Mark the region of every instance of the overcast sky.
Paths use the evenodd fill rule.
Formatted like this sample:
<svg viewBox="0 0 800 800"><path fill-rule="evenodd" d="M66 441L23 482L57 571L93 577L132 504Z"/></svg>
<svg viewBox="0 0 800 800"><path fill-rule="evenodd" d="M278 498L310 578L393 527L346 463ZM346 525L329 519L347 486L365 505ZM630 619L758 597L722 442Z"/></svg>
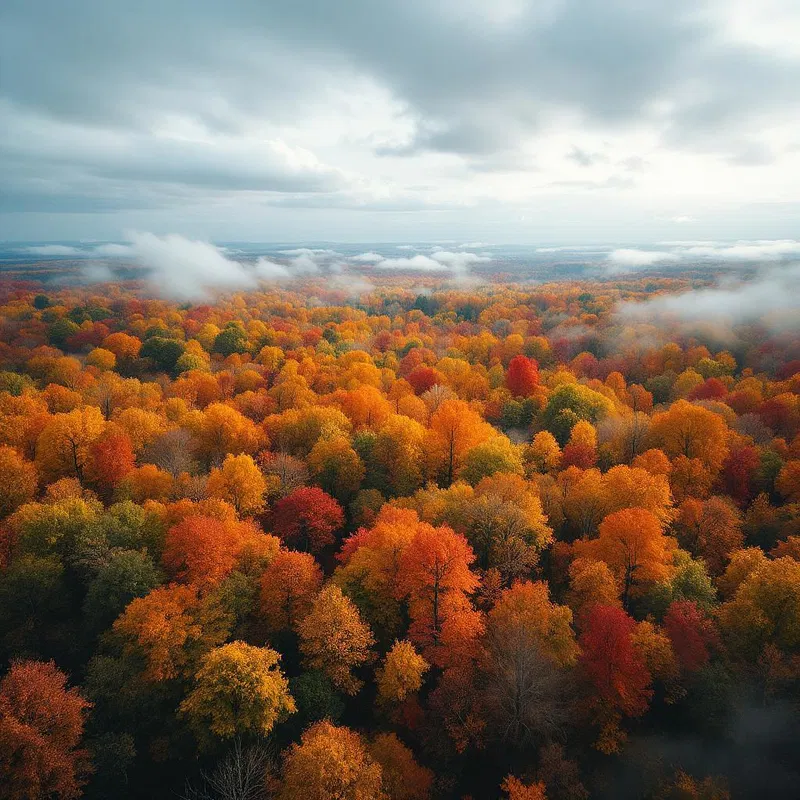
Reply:
<svg viewBox="0 0 800 800"><path fill-rule="evenodd" d="M221 240L427 241L448 239L527 243L779 238L800 236L800 5L795 0L266 0L5 0L0 5L0 240L118 239L129 229Z"/></svg>

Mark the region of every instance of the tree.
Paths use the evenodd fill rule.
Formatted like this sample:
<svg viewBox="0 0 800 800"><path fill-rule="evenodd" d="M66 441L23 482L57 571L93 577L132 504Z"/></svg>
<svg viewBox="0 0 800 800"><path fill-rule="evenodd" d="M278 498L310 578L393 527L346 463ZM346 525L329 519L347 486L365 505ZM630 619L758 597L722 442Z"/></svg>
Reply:
<svg viewBox="0 0 800 800"><path fill-rule="evenodd" d="M92 631L99 632L109 627L134 598L145 596L162 582L163 577L148 555L139 551L118 549L111 552L107 561L99 570L88 586L83 605L83 611L87 624Z"/></svg>
<svg viewBox="0 0 800 800"><path fill-rule="evenodd" d="M323 489L342 503L346 503L359 488L366 472L362 460L345 437L339 437L318 440L308 456L308 465Z"/></svg>
<svg viewBox="0 0 800 800"><path fill-rule="evenodd" d="M225 521L206 516L188 516L167 531L162 561L163 565L170 576L181 582L194 584L201 587L209 587L219 583L233 570L247 539L260 535L247 524L234 521Z"/></svg>
<svg viewBox="0 0 800 800"><path fill-rule="evenodd" d="M629 508L609 514L600 524L598 539L576 541L575 548L576 556L604 561L614 573L621 588L623 605L627 606L630 598L640 595L647 585L664 580L670 576L672 571L672 555L676 546L674 539L663 534L659 521L652 513L640 508Z"/></svg>
<svg viewBox="0 0 800 800"><path fill-rule="evenodd" d="M176 363L184 351L183 343L174 339L152 336L144 341L141 347L140 356L149 359L157 370L172 374L175 370Z"/></svg>
<svg viewBox="0 0 800 800"><path fill-rule="evenodd" d="M775 485L778 492L789 501L795 503L800 503L800 460L794 460L786 463L780 471L776 480Z"/></svg>
<svg viewBox="0 0 800 800"><path fill-rule="evenodd" d="M400 586L401 557L403 553L415 535L421 523L416 513L408 509L399 509L386 503L380 511L372 529L360 529L346 540L337 558L342 563L335 572L333 580L358 606L363 616L368 620L376 634L388 643L399 630L403 622L400 603L404 596Z"/></svg>
<svg viewBox="0 0 800 800"><path fill-rule="evenodd" d="M188 784L180 800L264 800L266 793L265 777L269 775L274 767L271 749L263 744L258 743L247 746L243 745L241 738L236 738L227 754L210 773L203 771L200 777L199 785Z"/></svg>
<svg viewBox="0 0 800 800"><path fill-rule="evenodd" d="M135 455L130 437L124 432L117 433L109 432L100 437L89 446L89 459L87 467L87 476L94 487L105 496L110 496L119 483L135 468Z"/></svg>
<svg viewBox="0 0 800 800"><path fill-rule="evenodd" d="M214 609L203 605L195 587L174 584L154 589L144 597L134 599L113 625L113 629L122 639L124 653L144 659L143 681L155 682L179 678L197 656L227 639L230 621L213 613Z"/></svg>
<svg viewBox="0 0 800 800"><path fill-rule="evenodd" d="M247 516L260 512L264 505L264 496L267 486L264 477L250 455L227 455L220 469L213 469L208 479L206 490L209 496L230 502L239 514Z"/></svg>
<svg viewBox="0 0 800 800"><path fill-rule="evenodd" d="M495 431L466 403L460 400L445 400L431 416L430 424L425 443L430 474L436 476L445 486L449 486L462 465L464 457L468 451L495 435Z"/></svg>
<svg viewBox="0 0 800 800"><path fill-rule="evenodd" d="M212 352L219 353L226 357L234 353L245 353L248 349L248 344L246 331L237 322L230 322L226 326L216 337L213 344Z"/></svg>
<svg viewBox="0 0 800 800"><path fill-rule="evenodd" d="M561 449L552 433L548 431L541 431L534 436L532 441L525 453L525 460L535 472L544 473L553 472L559 468L561 461Z"/></svg>
<svg viewBox="0 0 800 800"><path fill-rule="evenodd" d="M502 783L501 788L507 795L507 800L546 800L545 787L544 783L540 782L534 782L529 784L525 784L513 775L508 775Z"/></svg>
<svg viewBox="0 0 800 800"><path fill-rule="evenodd" d="M521 644L538 650L560 667L573 666L579 653L571 626L573 614L568 607L554 603L550 599L547 585L541 581L520 581L502 592L497 602L488 615L488 637L501 647L506 645L514 638L517 645Z"/></svg>
<svg viewBox="0 0 800 800"><path fill-rule="evenodd" d="M726 498L716 496L703 501L691 498L684 501L680 507L676 525L678 540L683 547L702 557L712 575L718 575L723 572L731 554L742 547L744 540L741 514L732 502Z"/></svg>
<svg viewBox="0 0 800 800"><path fill-rule="evenodd" d="M309 613L322 582L322 571L312 555L283 549L275 557L264 572L261 579L260 602L260 611L270 631L296 630L298 623Z"/></svg>
<svg viewBox="0 0 800 800"><path fill-rule="evenodd" d="M325 720L312 726L303 733L300 743L292 745L284 756L283 780L278 795L278 800L389 800L382 787L382 771L380 766L369 753L359 735L345 727L337 727Z"/></svg>
<svg viewBox="0 0 800 800"><path fill-rule="evenodd" d="M393 415L382 425L377 434L372 454L376 467L378 487L391 496L402 496L410 494L422 484L423 441L425 437L425 428L418 422L406 416L400 415Z"/></svg>
<svg viewBox="0 0 800 800"><path fill-rule="evenodd" d="M136 337L123 332L115 332L106 337L101 344L103 348L113 353L119 361L132 361L137 358L142 346L142 342Z"/></svg>
<svg viewBox="0 0 800 800"><path fill-rule="evenodd" d="M642 508L650 511L664 526L674 519L669 482L665 476L653 474L642 468L621 465L610 468L603 476L603 490L606 514L626 508Z"/></svg>
<svg viewBox="0 0 800 800"><path fill-rule="evenodd" d="M399 574L398 593L408 597L412 622L409 632L411 640L422 648L423 655L433 663L441 665L464 654L447 650L449 634L464 634L462 641L449 643L467 647L480 630L481 625L472 609L466 594L475 590L480 582L469 567L475 557L465 538L445 525L438 528L422 523L401 555ZM461 622L466 623L466 627L459 631Z"/></svg>
<svg viewBox="0 0 800 800"><path fill-rule="evenodd" d="M362 621L355 605L343 595L338 586L329 583L317 596L309 612L299 623L300 648L305 658L305 662L311 669L318 669L328 676L336 687L349 694L356 694L362 684L352 673L353 669L370 660L374 639L368 625Z"/></svg>
<svg viewBox="0 0 800 800"><path fill-rule="evenodd" d="M728 453L727 438L727 427L720 416L702 407L679 399L665 411L654 414L651 422L650 437L654 447L658 447L671 457L685 456L690 459L700 459L714 474L720 469Z"/></svg>
<svg viewBox="0 0 800 800"><path fill-rule="evenodd" d="M390 651L386 654L383 664L376 672L379 703L402 703L421 689L424 676L430 666L421 655L417 653L413 645L409 641L395 641Z"/></svg>
<svg viewBox="0 0 800 800"><path fill-rule="evenodd" d="M538 385L539 381L538 363L533 359L528 358L522 355L518 355L511 359L506 372L505 383L511 394L517 397L527 397L531 395Z"/></svg>
<svg viewBox="0 0 800 800"><path fill-rule="evenodd" d="M38 487L38 478L35 466L21 457L16 450L3 444L0 448L0 518L6 517L23 504L32 500Z"/></svg>
<svg viewBox="0 0 800 800"><path fill-rule="evenodd" d="M483 666L487 678L482 693L490 730L496 737L519 747L550 738L562 732L571 716L563 668L575 664L579 652L571 626L572 614L568 607L555 605L549 599L547 586L540 582L520 582L503 592L488 616L485 656Z"/></svg>
<svg viewBox="0 0 800 800"><path fill-rule="evenodd" d="M431 770L420 766L416 761L410 749L404 745L394 733L382 733L377 735L368 748L370 754L381 767L382 775L382 789L390 800L430 800L434 776Z"/></svg>
<svg viewBox="0 0 800 800"><path fill-rule="evenodd" d="M593 425L585 420L579 420L572 428L569 439L562 453L562 467L575 466L585 470L596 465L597 459L597 432Z"/></svg>
<svg viewBox="0 0 800 800"><path fill-rule="evenodd" d="M227 455L255 454L262 443L262 438L254 423L232 407L221 403L212 403L202 412L198 412L198 417L190 423L195 439L195 451L200 460L208 466L220 464Z"/></svg>
<svg viewBox="0 0 800 800"><path fill-rule="evenodd" d="M613 752L618 748L620 739L624 738L618 728L618 714L624 714L631 717L641 716L646 710L652 693L649 689L651 678L643 659L634 646L632 638L637 623L621 609L597 604L591 608L587 615L579 642L581 651L579 665L594 694L589 700L601 722L602 728L598 749Z"/></svg>
<svg viewBox="0 0 800 800"><path fill-rule="evenodd" d="M90 766L87 751L80 748L85 714L90 705L74 688L66 689L67 676L57 669L53 662L15 661L0 682L0 795L11 800L36 800L47 797L69 800L80 797Z"/></svg>
<svg viewBox="0 0 800 800"><path fill-rule="evenodd" d="M575 558L569 566L570 587L567 599L570 606L579 617L586 613L592 606L598 603L609 606L621 606L620 593L614 574L605 562L582 558Z"/></svg>
<svg viewBox="0 0 800 800"><path fill-rule="evenodd" d="M344 516L341 506L329 495L318 487L301 487L275 503L270 519L273 530L288 545L304 551L316 553L334 542L334 532L343 526Z"/></svg>
<svg viewBox="0 0 800 800"><path fill-rule="evenodd" d="M202 658L199 669L194 679L194 687L180 707L181 713L185 714L201 738L209 731L217 737L225 739L250 734L266 737L277 723L297 709L289 691L289 685L278 666L280 655L267 647L254 647L238 640L213 649Z"/></svg>
<svg viewBox="0 0 800 800"><path fill-rule="evenodd" d="M497 567L507 582L528 572L538 561L539 555L552 540L552 531L547 522L536 486L518 475L507 473L500 473L481 479L472 497L465 496L465 502L463 528L477 553L482 568ZM459 527L459 521L453 518L452 524Z"/></svg>
<svg viewBox="0 0 800 800"><path fill-rule="evenodd" d="M472 485L479 483L482 479L498 473L523 475L523 466L520 448L512 444L508 437L500 435L492 438L474 447L466 454L463 465L458 476Z"/></svg>
<svg viewBox="0 0 800 800"><path fill-rule="evenodd" d="M669 607L664 618L664 626L683 670L690 673L703 667L709 662L711 647L717 643L717 634L709 618L691 601L675 601Z"/></svg>
<svg viewBox="0 0 800 800"><path fill-rule="evenodd" d="M782 653L789 655L795 654L800 648L800 563L791 558L784 557L773 560L766 560L752 571L740 584L733 597L720 608L720 626L725 637L735 654L741 658L755 661L767 645L773 645Z"/></svg>
<svg viewBox="0 0 800 800"><path fill-rule="evenodd" d="M122 499L130 500L136 503L143 503L149 500L164 502L169 500L173 494L175 486L175 482L171 474L151 464L147 464L130 470L121 481L118 488L118 496Z"/></svg>
<svg viewBox="0 0 800 800"><path fill-rule="evenodd" d="M44 477L51 480L66 476L74 476L83 484L85 469L89 459L89 447L102 433L106 423L99 409L91 405L65 413L55 414L42 431L37 442L36 455L36 462Z"/></svg>
<svg viewBox="0 0 800 800"><path fill-rule="evenodd" d="M606 396L583 385L576 384L563 384L553 391L544 410L543 419L545 427L551 432L562 446L567 442L574 426L580 420L596 423L613 412L613 403Z"/></svg>
<svg viewBox="0 0 800 800"><path fill-rule="evenodd" d="M753 497L756 493L756 481L757 473L761 465L760 456L757 447L745 446L732 447L724 463L720 480L726 491L741 507L745 506Z"/></svg>

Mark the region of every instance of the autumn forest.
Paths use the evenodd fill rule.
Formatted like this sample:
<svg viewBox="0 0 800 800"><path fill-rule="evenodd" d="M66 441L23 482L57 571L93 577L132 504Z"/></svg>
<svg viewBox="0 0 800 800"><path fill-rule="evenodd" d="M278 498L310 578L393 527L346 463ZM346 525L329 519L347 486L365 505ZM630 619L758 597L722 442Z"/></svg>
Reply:
<svg viewBox="0 0 800 800"><path fill-rule="evenodd" d="M398 272L357 293L315 277L214 297L207 305L158 299L136 280L89 286L6 279L0 286L0 793L2 800L97 798L182 798L189 800L581 800L591 797L701 800L800 796L797 749L800 690L800 338L772 320L687 322L662 314L626 315L624 308L693 289L703 276L676 273L528 283L497 275L481 286Z"/></svg>

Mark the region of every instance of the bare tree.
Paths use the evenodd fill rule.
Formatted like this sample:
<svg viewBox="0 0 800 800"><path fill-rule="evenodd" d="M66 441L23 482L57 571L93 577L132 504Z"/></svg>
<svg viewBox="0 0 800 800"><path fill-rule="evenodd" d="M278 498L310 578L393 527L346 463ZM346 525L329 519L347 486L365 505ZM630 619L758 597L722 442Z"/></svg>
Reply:
<svg viewBox="0 0 800 800"><path fill-rule="evenodd" d="M145 449L141 459L142 463L151 463L177 477L182 473L194 473L198 466L191 453L191 436L188 431L181 428L176 428L166 432Z"/></svg>
<svg viewBox="0 0 800 800"><path fill-rule="evenodd" d="M491 730L499 740L521 747L549 741L563 734L571 717L568 674L543 653L531 632L521 625L514 630L505 630L502 637L489 636L486 686L483 698Z"/></svg>
<svg viewBox="0 0 800 800"><path fill-rule="evenodd" d="M238 737L228 754L220 761L211 773L202 772L198 785L187 784L180 800L268 800L270 794L267 785L267 778L274 769L274 757L270 748L260 744L245 746Z"/></svg>

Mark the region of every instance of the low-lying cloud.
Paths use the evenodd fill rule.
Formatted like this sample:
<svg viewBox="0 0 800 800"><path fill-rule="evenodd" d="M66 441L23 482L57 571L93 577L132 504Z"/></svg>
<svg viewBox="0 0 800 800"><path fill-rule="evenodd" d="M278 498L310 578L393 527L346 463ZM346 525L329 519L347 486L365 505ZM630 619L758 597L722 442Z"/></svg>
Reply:
<svg viewBox="0 0 800 800"><path fill-rule="evenodd" d="M658 296L644 302L623 304L619 309L620 315L630 320L654 322L664 321L703 322L707 321L735 323L759 321L776 330L798 329L800 323L800 263L774 265L762 270L752 280L725 280L712 287L672 295Z"/></svg>
<svg viewBox="0 0 800 800"><path fill-rule="evenodd" d="M241 290L255 288L256 274L243 264L226 257L220 249L207 242L192 240L174 234L160 237L150 233L130 233L129 255L149 272L149 281L160 293L174 299L187 301L206 298L215 290Z"/></svg>
<svg viewBox="0 0 800 800"><path fill-rule="evenodd" d="M709 264L715 262L732 266L781 262L800 257L800 240L778 240L739 241L731 243L709 242L682 242L662 243L662 247L668 246L670 249L650 250L631 248L616 249L608 253L604 266L605 272L610 275L622 274L647 269L659 264L679 266L685 266L695 263Z"/></svg>
<svg viewBox="0 0 800 800"><path fill-rule="evenodd" d="M612 251L607 257L606 271L610 274L622 273L652 266L658 263L677 259L674 253L662 251L649 251L637 249L629 249L623 248Z"/></svg>
<svg viewBox="0 0 800 800"><path fill-rule="evenodd" d="M389 258L373 252L360 254L351 258L354 262L374 264L377 269L422 272L448 272L457 277L465 277L469 272L471 266L480 263L490 263L493 259L488 255L462 251L456 252L436 249L429 255L418 254L413 256Z"/></svg>

